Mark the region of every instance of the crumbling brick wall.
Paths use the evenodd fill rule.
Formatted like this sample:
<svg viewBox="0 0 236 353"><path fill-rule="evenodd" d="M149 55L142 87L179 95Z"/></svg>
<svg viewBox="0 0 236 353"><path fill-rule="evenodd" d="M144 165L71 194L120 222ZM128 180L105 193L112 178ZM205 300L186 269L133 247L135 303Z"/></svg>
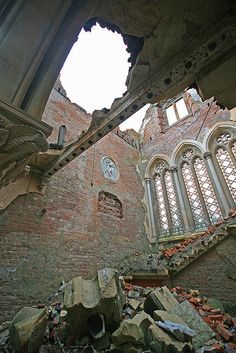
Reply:
<svg viewBox="0 0 236 353"><path fill-rule="evenodd" d="M171 277L171 285L175 286L179 285L188 290L191 289L199 289L202 295L206 295L208 297L212 297L221 301L225 309L233 315L236 315L236 300L235 296L236 290L236 260L235 256L236 250L236 240L235 234L228 237L211 250L179 272L175 275Z"/></svg>
<svg viewBox="0 0 236 353"><path fill-rule="evenodd" d="M0 320L3 321L11 318L20 308L28 303L35 303L39 299L43 299L59 286L61 279L68 280L78 275L92 276L96 270L105 267L115 267L121 259L136 249L142 250L148 247L143 227L144 211L141 204L143 189L140 179L135 169L140 154L135 148L113 133L109 134L73 161L52 177L44 195L36 194L29 194L25 196L20 196L0 214L1 254L0 260L2 283L0 287L1 305L2 314ZM46 121L53 125L55 129L49 141L56 142L59 125L64 124L68 127L67 141L74 139L89 125L91 117L78 107L54 90L48 103L44 116ZM113 196L113 201L118 199L122 206L122 217L118 217L114 212L100 212L97 205L100 192ZM108 181L102 174L101 167L101 161L104 156L108 156L117 163L119 170L119 179L115 182Z"/></svg>
<svg viewBox="0 0 236 353"><path fill-rule="evenodd" d="M170 156L176 146L184 139L197 139L201 141L212 126L218 122L229 120L230 114L227 109L223 110L214 102L212 100L214 99L209 99L201 104L197 112L182 119L176 123L170 126L165 126L165 129L160 129L160 123L158 117L158 108L154 106L149 109L149 113L146 118L148 122L147 123L144 130L142 152L145 159L149 160L156 155L163 154Z"/></svg>

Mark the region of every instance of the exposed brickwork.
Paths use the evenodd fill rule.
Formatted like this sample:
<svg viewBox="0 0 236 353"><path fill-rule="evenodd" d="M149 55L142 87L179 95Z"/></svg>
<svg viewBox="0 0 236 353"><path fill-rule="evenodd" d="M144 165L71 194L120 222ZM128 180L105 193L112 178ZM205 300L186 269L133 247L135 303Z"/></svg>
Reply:
<svg viewBox="0 0 236 353"><path fill-rule="evenodd" d="M143 146L142 151L144 156L149 160L154 156L158 154L164 154L170 156L176 146L184 139L197 139L202 141L208 130L217 122L229 120L230 114L227 110L223 110L214 102L210 99L199 106L196 112L196 106L192 107L194 114L191 114L178 122L168 127L163 128L163 122L160 126L160 112L158 112L159 108L155 107L150 108L151 119L149 114L147 118L148 121L145 128L143 140ZM198 137L199 130L200 133Z"/></svg>
<svg viewBox="0 0 236 353"><path fill-rule="evenodd" d="M47 188L45 195L33 194L18 197L4 212L0 213L1 255L0 259L2 280L0 290L2 314L0 320L10 319L18 309L29 302L33 303L39 299L45 298L53 289L57 288L62 279L68 280L78 275L89 276L94 274L95 270L107 266L116 266L121 259L137 249L144 249L148 247L143 225L144 211L141 202L143 195L143 190L141 182L135 168L140 154L136 149L114 133L110 133L101 140L51 178L50 183ZM53 91L43 118L54 126L55 130L50 140L56 142L58 126L64 124L68 127L67 141L74 139L89 125L90 117L57 92ZM109 212L104 213L97 210L98 195L101 191L117 197L122 204L123 218L115 217ZM119 169L119 180L115 182L108 181L102 174L101 167L101 161L104 156L108 156L115 161Z"/></svg>
<svg viewBox="0 0 236 353"><path fill-rule="evenodd" d="M97 207L100 212L109 214L110 215L119 218L123 218L123 214L122 205L121 201L114 195L107 192L101 191L100 191L98 195L98 205Z"/></svg>
<svg viewBox="0 0 236 353"><path fill-rule="evenodd" d="M34 194L19 197L4 211L0 213L1 281L0 291L2 312L0 321L8 320L23 306L44 298L57 287L62 279L68 280L78 275L91 276L99 268L106 266L118 267L122 260L137 250L148 254L149 248L143 225L144 219L144 210L141 202L144 192L140 177L136 170L138 164L141 171L145 168L146 163L139 164L139 152L136 146L136 136L133 132L122 134L116 130L107 135L83 154L71 162L52 178L44 195ZM235 243L226 244L223 248L222 244L199 261L192 264L172 279L173 283L194 288L199 287L203 293L218 297L227 305L233 300L235 281L224 272L230 269L229 263L222 259L222 254L228 257L228 249L235 252ZM190 116L168 128L164 125L165 118L157 108L150 108L144 133L142 153L147 161L156 154L170 154L178 143L184 138L195 138L209 107L210 101L203 104L196 116ZM66 145L76 140L81 133L89 127L92 118L82 108L72 103L64 96L53 89L44 114L44 120L55 128L48 142L57 143L59 126L63 124L67 125ZM202 127L200 139L215 122L228 120L229 112L221 110L214 102ZM111 182L102 175L101 161L104 156L109 156L119 167L119 178L117 182ZM98 201L98 195L104 195ZM219 249L223 249L219 256Z"/></svg>
<svg viewBox="0 0 236 353"><path fill-rule="evenodd" d="M213 297L221 301L227 311L235 315L236 313L236 302L235 298L236 286L236 260L235 256L236 250L236 239L234 234L220 243L213 249L204 255L171 278L171 282L172 286L179 285L187 289L200 289L202 295L206 295L208 297Z"/></svg>

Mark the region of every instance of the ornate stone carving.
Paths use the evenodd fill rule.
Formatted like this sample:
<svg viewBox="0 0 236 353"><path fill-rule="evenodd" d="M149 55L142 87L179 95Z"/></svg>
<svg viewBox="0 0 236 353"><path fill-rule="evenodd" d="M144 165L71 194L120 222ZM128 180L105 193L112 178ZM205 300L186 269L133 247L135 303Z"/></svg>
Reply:
<svg viewBox="0 0 236 353"><path fill-rule="evenodd" d="M119 176L118 168L117 167L114 161L108 157L104 157L101 162L101 167L102 173L105 178L111 180L109 181L114 181L114 182L118 180Z"/></svg>
<svg viewBox="0 0 236 353"><path fill-rule="evenodd" d="M193 158L194 153L193 149L190 148L186 150L183 152L183 159L187 160L187 161L191 160L192 156Z"/></svg>
<svg viewBox="0 0 236 353"><path fill-rule="evenodd" d="M16 125L0 129L0 187L4 186L13 181L24 176L29 172L29 168L25 166L27 166L29 158L34 154L47 151L48 147L45 135L39 130L30 126L22 125Z"/></svg>

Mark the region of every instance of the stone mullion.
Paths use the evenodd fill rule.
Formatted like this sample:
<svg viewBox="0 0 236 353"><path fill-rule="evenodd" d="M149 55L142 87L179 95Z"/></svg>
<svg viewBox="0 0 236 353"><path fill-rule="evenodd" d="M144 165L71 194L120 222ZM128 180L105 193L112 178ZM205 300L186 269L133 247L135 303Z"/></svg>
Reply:
<svg viewBox="0 0 236 353"><path fill-rule="evenodd" d="M175 112L176 118L177 121L181 120L180 119L178 111L175 103L173 103L173 107Z"/></svg>
<svg viewBox="0 0 236 353"><path fill-rule="evenodd" d="M229 206L225 192L222 187L221 182L219 178L219 174L216 171L212 158L212 153L210 152L204 152L203 156L205 160L205 164L212 186L220 208L222 215L225 216L227 215L229 210ZM219 165L220 172L222 173L220 167Z"/></svg>
<svg viewBox="0 0 236 353"><path fill-rule="evenodd" d="M152 195L150 181L151 183L151 179L149 178L145 178L145 186L147 205L147 209L148 217L150 232L151 233L149 239L149 240L151 243L155 243L156 241L156 229L154 213Z"/></svg>
<svg viewBox="0 0 236 353"><path fill-rule="evenodd" d="M156 187L155 183L156 181L154 176L151 180L150 178L150 187L152 198L153 213L155 224L156 234L156 238L158 238L159 237L161 233L160 220L160 216L158 207L158 203L156 193Z"/></svg>
<svg viewBox="0 0 236 353"><path fill-rule="evenodd" d="M223 148L220 144L220 146L217 146L215 150L215 155L212 155L212 161L213 167L215 170L217 174L216 175L216 179L217 177L219 181L222 186L222 195L224 195L222 199L223 199L225 195L226 198L226 203L228 206L226 207L227 213L228 215L228 210L233 207L235 206L235 205L231 191L226 180L226 178L221 167L216 155L219 148L221 148L227 151L227 150L224 145ZM221 194L220 197L221 199Z"/></svg>
<svg viewBox="0 0 236 353"><path fill-rule="evenodd" d="M175 166L174 165L171 169L172 174L173 178L173 183L175 188L176 194L177 203L179 207L180 212L180 216L182 220L184 231L184 233L189 233L190 231L189 216L187 210L186 203L182 192L181 185L178 174L178 168Z"/></svg>
<svg viewBox="0 0 236 353"><path fill-rule="evenodd" d="M205 217L207 222L207 225L211 225L212 224L210 218L208 211L203 195L199 181L194 167L194 163L195 159L193 160L192 160L190 164L190 168L192 173L195 184L201 204L204 214Z"/></svg>
<svg viewBox="0 0 236 353"><path fill-rule="evenodd" d="M173 226L171 214L170 209L169 201L167 193L166 188L164 177L165 172L164 170L161 174L161 180L162 186L164 197L164 201L166 208L167 218L168 220L169 232L171 236L173 233Z"/></svg>
<svg viewBox="0 0 236 353"><path fill-rule="evenodd" d="M196 228L196 227L194 219L193 213L188 196L187 190L187 186L185 184L184 177L183 179L182 169L180 174L179 172L179 179L182 191L183 191L184 204L186 205L186 211L189 223L189 228L190 232L195 232Z"/></svg>
<svg viewBox="0 0 236 353"><path fill-rule="evenodd" d="M227 145L227 150L229 154L231 160L233 164L235 169L236 169L236 158L232 150L232 148L233 144L228 145L230 144Z"/></svg>

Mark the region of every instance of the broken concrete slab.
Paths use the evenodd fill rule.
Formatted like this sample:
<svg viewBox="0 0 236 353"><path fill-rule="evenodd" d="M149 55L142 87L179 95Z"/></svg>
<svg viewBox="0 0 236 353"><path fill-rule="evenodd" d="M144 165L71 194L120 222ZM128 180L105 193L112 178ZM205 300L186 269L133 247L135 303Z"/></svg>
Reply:
<svg viewBox="0 0 236 353"><path fill-rule="evenodd" d="M151 315L153 315L154 310L164 310L169 311L173 309L177 304L178 306L178 302L173 295L166 286L157 289L151 292L146 299L144 303L144 308L145 312Z"/></svg>
<svg viewBox="0 0 236 353"><path fill-rule="evenodd" d="M160 327L165 328L163 329L171 333L178 341L185 342L191 342L193 337L195 336L195 332L185 325L180 324L178 323L174 323L170 321L167 320L163 322L161 321L157 321L156 324Z"/></svg>
<svg viewBox="0 0 236 353"><path fill-rule="evenodd" d="M174 353L183 352L194 353L195 351L191 344L189 343L184 343L179 341L174 337L166 332L155 324L151 324L148 330L148 337L149 345L152 350L153 351L157 353L166 352Z"/></svg>
<svg viewBox="0 0 236 353"><path fill-rule="evenodd" d="M144 343L147 344L147 337L148 329L150 325L155 323L151 316L144 312L143 312L136 314L132 320L132 322L133 322L140 328L143 333L144 337Z"/></svg>
<svg viewBox="0 0 236 353"><path fill-rule="evenodd" d="M39 349L42 344L47 322L46 315L46 309L38 309L30 307L25 307L20 311L19 311L12 321L9 327L10 342L14 349L18 353L38 353Z"/></svg>
<svg viewBox="0 0 236 353"><path fill-rule="evenodd" d="M134 299L130 299L129 301L129 305L130 305L132 309L137 310L140 304L140 302L139 301Z"/></svg>
<svg viewBox="0 0 236 353"><path fill-rule="evenodd" d="M123 321L120 326L112 335L112 341L116 346L120 346L124 344L125 343L132 343L137 344L142 343L144 339L144 335L142 331L139 327L134 321L133 323L133 319L128 319L124 321Z"/></svg>
<svg viewBox="0 0 236 353"><path fill-rule="evenodd" d="M192 341L194 347L199 348L205 344L208 341L215 336L215 334L213 330L205 323L201 317L193 307L187 300L186 300L181 303L180 303L170 312L175 314L181 318L196 334Z"/></svg>
<svg viewBox="0 0 236 353"><path fill-rule="evenodd" d="M157 321L161 321L163 322L167 320L172 322L177 323L188 326L180 317L174 314L167 311L161 310L155 310L153 316L154 320Z"/></svg>
<svg viewBox="0 0 236 353"><path fill-rule="evenodd" d="M88 321L90 317L97 313L104 315L106 328L110 326L115 327L119 324L122 319L122 308L124 304L124 296L121 287L118 272L113 269L103 269L98 271L97 272L97 276L90 280L84 279L80 276L70 281L65 289L64 298L64 305L67 311L68 320L73 334L80 337L86 336L89 331Z"/></svg>

